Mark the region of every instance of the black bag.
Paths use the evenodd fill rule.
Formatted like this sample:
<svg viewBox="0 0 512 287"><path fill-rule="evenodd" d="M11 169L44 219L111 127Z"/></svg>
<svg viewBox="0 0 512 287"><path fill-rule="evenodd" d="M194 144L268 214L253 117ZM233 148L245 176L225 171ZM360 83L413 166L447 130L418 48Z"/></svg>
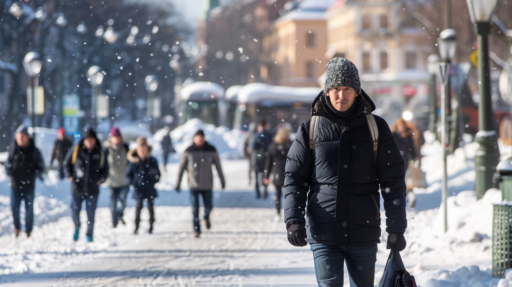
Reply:
<svg viewBox="0 0 512 287"><path fill-rule="evenodd" d="M383 274L381 278L379 283L379 287L417 287L414 277L409 274L405 269L403 262L399 253L395 248L392 248Z"/></svg>

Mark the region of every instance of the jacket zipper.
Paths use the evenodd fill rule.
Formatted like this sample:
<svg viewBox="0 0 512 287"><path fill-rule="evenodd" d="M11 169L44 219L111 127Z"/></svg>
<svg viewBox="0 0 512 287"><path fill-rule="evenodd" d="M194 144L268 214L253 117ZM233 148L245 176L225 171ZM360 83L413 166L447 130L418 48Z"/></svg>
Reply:
<svg viewBox="0 0 512 287"><path fill-rule="evenodd" d="M380 212L377 202L374 197L373 194L370 194L370 196L371 196L377 211L377 219L380 219Z"/></svg>

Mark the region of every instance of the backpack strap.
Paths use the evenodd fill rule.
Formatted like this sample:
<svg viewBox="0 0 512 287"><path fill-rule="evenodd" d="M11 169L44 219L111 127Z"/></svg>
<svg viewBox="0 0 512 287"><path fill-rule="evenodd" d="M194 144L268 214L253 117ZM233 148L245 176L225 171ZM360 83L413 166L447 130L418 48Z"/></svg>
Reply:
<svg viewBox="0 0 512 287"><path fill-rule="evenodd" d="M79 148L79 144L78 144L76 145L75 146L75 147L73 151L72 158L71 162L73 166L76 162L76 161L78 154Z"/></svg>
<svg viewBox="0 0 512 287"><path fill-rule="evenodd" d="M365 113L367 119L367 123L371 134L373 145L373 149L375 161L377 164L377 155L379 138L379 134L378 127L376 123L375 119L371 112L371 110L368 106L370 105L366 102Z"/></svg>
<svg viewBox="0 0 512 287"><path fill-rule="evenodd" d="M105 158L104 151L102 150L100 150L100 163L99 168L102 169L103 169Z"/></svg>
<svg viewBox="0 0 512 287"><path fill-rule="evenodd" d="M313 158L315 158L315 140L316 140L319 123L319 117L317 116L312 116L310 121L309 132L309 146L313 153Z"/></svg>

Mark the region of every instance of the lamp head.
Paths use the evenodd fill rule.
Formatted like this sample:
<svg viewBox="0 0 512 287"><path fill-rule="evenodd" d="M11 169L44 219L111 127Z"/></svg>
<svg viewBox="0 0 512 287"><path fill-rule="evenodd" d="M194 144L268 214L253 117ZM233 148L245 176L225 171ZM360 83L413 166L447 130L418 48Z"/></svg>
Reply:
<svg viewBox="0 0 512 287"><path fill-rule="evenodd" d="M28 76L33 77L37 76L40 72L42 67L42 62L38 53L34 52L28 52L24 58L23 63L24 68Z"/></svg>

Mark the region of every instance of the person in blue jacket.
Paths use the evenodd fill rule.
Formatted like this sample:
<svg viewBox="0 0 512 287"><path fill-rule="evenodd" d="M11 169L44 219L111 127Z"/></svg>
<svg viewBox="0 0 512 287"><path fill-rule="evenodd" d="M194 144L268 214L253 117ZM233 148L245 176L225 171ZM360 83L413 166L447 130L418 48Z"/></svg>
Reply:
<svg viewBox="0 0 512 287"><path fill-rule="evenodd" d="M376 108L369 96L362 90L357 68L351 61L343 58L335 58L327 64L325 88L312 103L312 116L316 116L311 128L309 120L300 126L287 157L284 188L285 204L285 217L288 239L292 245L300 247L310 244L313 255L318 286L344 286L344 263L346 263L352 286L367 287L374 286L374 279L377 248L381 235L380 195L383 196L388 236L387 247L401 251L407 246L404 235L407 225L405 205L406 188L404 178L404 162L389 127L383 118L370 114Z"/></svg>
<svg viewBox="0 0 512 287"><path fill-rule="evenodd" d="M268 149L273 140L273 136L268 130L269 126L265 120L259 120L257 127L257 132L254 136L254 138L251 146L252 150L252 163L254 164L255 180L255 185L256 197L258 200L261 196L260 189L260 185L264 186L263 187L263 197L265 200L268 196L268 185L263 182L266 158L268 153Z"/></svg>
<svg viewBox="0 0 512 287"><path fill-rule="evenodd" d="M153 225L155 221L154 210L154 200L158 195L155 184L159 182L161 176L157 160L151 155L152 147L147 143L147 139L144 137L139 137L137 140L138 147L134 150L132 150L126 155L130 163L126 174L129 184L134 187L133 197L136 201L136 210L134 234L138 233L140 221L140 214L143 207L143 202L146 201L150 217L149 220L150 226L148 231L151 235L153 231Z"/></svg>

